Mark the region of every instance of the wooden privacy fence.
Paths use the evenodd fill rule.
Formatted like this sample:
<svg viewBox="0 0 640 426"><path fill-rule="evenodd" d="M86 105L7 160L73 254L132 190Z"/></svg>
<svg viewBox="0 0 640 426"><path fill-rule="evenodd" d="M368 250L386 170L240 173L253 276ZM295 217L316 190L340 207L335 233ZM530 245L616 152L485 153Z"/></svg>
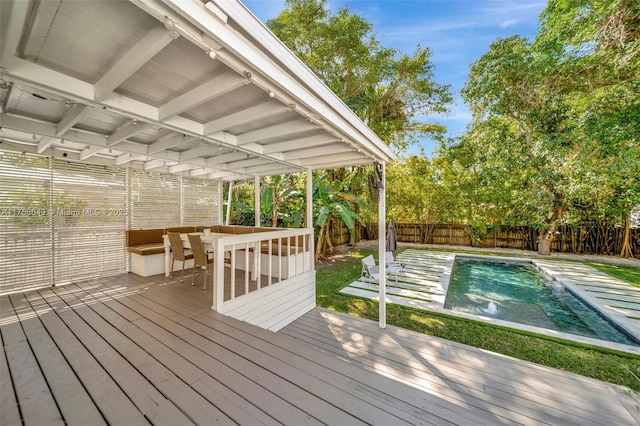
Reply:
<svg viewBox="0 0 640 426"><path fill-rule="evenodd" d="M618 255L622 249L623 228L605 224L595 224L583 226L560 226L554 237L551 248L552 252L610 255ZM472 246L472 238L463 225L459 224L420 224L396 223L396 231L399 242L463 246ZM533 228L526 226L502 226L496 233L492 234L475 246L482 247L489 247L508 248L538 251L538 232ZM630 230L632 252L635 258L640 258L640 229L635 228ZM377 224L368 224L360 233L356 232L356 236L365 239L378 239Z"/></svg>

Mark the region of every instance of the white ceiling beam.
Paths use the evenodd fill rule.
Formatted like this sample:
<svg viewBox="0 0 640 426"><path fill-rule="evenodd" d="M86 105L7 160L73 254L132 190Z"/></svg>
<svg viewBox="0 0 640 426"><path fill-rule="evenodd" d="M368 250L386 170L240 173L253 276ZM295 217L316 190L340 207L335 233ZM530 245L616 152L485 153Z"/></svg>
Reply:
<svg viewBox="0 0 640 426"><path fill-rule="evenodd" d="M33 23L28 34L28 38L25 44L24 51L24 58L31 61L35 61L37 58L49 32L61 2L61 0L49 0L45 1L37 2L37 9Z"/></svg>
<svg viewBox="0 0 640 426"><path fill-rule="evenodd" d="M114 159L114 165L122 165L130 162L133 161L133 155L130 153L125 153L120 155Z"/></svg>
<svg viewBox="0 0 640 426"><path fill-rule="evenodd" d="M243 144L242 149L245 151L249 151L253 153L259 154L263 154L264 152L264 148L263 146L256 143L252 143L244 145Z"/></svg>
<svg viewBox="0 0 640 426"><path fill-rule="evenodd" d="M223 117L204 124L204 134L208 135L222 130L226 130L239 125L269 117L290 109L290 108L282 104L268 101L263 103Z"/></svg>
<svg viewBox="0 0 640 426"><path fill-rule="evenodd" d="M263 145L263 153L268 154L280 152L284 152L297 149L303 149L322 145L334 142L338 140L335 136L328 134L320 134L298 139L294 139L282 142Z"/></svg>
<svg viewBox="0 0 640 426"><path fill-rule="evenodd" d="M216 171L208 168L197 168L199 169L194 169L190 171L188 173L190 177L194 177L201 176L206 174L210 174L215 172Z"/></svg>
<svg viewBox="0 0 640 426"><path fill-rule="evenodd" d="M213 167L217 165L235 161L245 158L247 154L242 152L229 152L231 153L224 154L209 158L205 162L205 164L210 167Z"/></svg>
<svg viewBox="0 0 640 426"><path fill-rule="evenodd" d="M219 142L226 145L230 145L234 146L237 145L237 137L231 134L224 132L218 132L211 134L207 135L207 139L212 139L217 142Z"/></svg>
<svg viewBox="0 0 640 426"><path fill-rule="evenodd" d="M49 69L37 64L15 57L13 57L4 71L9 77L13 77L30 86L37 87L62 96L90 101L94 100L94 94L93 85L62 73ZM28 3L26 2L8 2L0 1L0 4L9 3Z"/></svg>
<svg viewBox="0 0 640 426"><path fill-rule="evenodd" d="M18 48L23 29L31 3L28 1L0 1L0 68L6 68L13 56L15 55Z"/></svg>
<svg viewBox="0 0 640 426"><path fill-rule="evenodd" d="M161 139L147 146L147 154L152 155L165 150L173 148L180 145L188 143L196 139L196 138L182 134L175 134Z"/></svg>
<svg viewBox="0 0 640 426"><path fill-rule="evenodd" d="M184 163L180 163L175 165L168 168L169 173L177 173L190 170L196 168L197 166L190 164Z"/></svg>
<svg viewBox="0 0 640 426"><path fill-rule="evenodd" d="M80 160L85 160L96 154L104 148L100 146L88 146L82 150L79 155Z"/></svg>
<svg viewBox="0 0 640 426"><path fill-rule="evenodd" d="M263 164L245 168L244 172L251 175L277 175L287 173L298 172L302 170L301 168L295 168L288 165L276 164Z"/></svg>
<svg viewBox="0 0 640 426"><path fill-rule="evenodd" d="M353 148L345 144L337 143L335 144L326 145L315 148L309 148L301 150L290 151L282 154L282 159L285 161L314 157L325 157L334 154L340 154L350 152L355 152Z"/></svg>
<svg viewBox="0 0 640 426"><path fill-rule="evenodd" d="M107 137L107 144L111 147L123 141L136 134L144 131L151 127L149 124L139 123L135 120L128 124L123 126L115 132Z"/></svg>
<svg viewBox="0 0 640 426"><path fill-rule="evenodd" d="M272 164L273 166L273 162L267 159L263 158L250 158L244 160L226 163L223 166L225 170L230 170L243 169L247 167L258 166L256 165ZM246 153L245 156L246 159Z"/></svg>
<svg viewBox="0 0 640 426"><path fill-rule="evenodd" d="M60 139L52 137L46 136L38 143L36 153L40 154L46 150L51 144L60 140Z"/></svg>
<svg viewBox="0 0 640 426"><path fill-rule="evenodd" d="M269 176L287 174L295 173L299 173L303 172L303 170L299 168L292 168L294 167L290 168L277 169L277 171L272 171L266 170L264 171L254 172L254 175L261 176Z"/></svg>
<svg viewBox="0 0 640 426"><path fill-rule="evenodd" d="M207 143L198 146L194 148L181 152L180 151L179 160L182 161L187 161L198 157L205 156L209 157L214 155L218 153L218 148L211 145Z"/></svg>
<svg viewBox="0 0 640 426"><path fill-rule="evenodd" d="M249 83L250 81L233 72L227 72L197 87L167 103L159 108L159 119L163 120L169 117L176 115L193 108L232 91L239 87Z"/></svg>
<svg viewBox="0 0 640 426"><path fill-rule="evenodd" d="M238 136L238 146L265 140L282 137L314 129L316 127L308 122L303 120L295 120L297 121L288 122L261 129L258 129Z"/></svg>
<svg viewBox="0 0 640 426"><path fill-rule="evenodd" d="M346 167L352 167L356 166L372 164L374 161L368 158L363 158L356 160L351 160L347 162L341 161L323 163L318 165L309 165L303 167L308 168L314 170L329 170Z"/></svg>
<svg viewBox="0 0 640 426"><path fill-rule="evenodd" d="M108 94L112 92L158 53L174 40L180 36L176 31L169 31L160 23L148 33L120 58L110 70L106 72L100 80L95 85L95 96L98 100L102 99Z"/></svg>
<svg viewBox="0 0 640 426"><path fill-rule="evenodd" d="M311 167L325 163L337 163L347 164L352 161L363 160L363 154L353 151L345 153L328 155L321 157L316 157L305 159L301 159L300 162L301 165L307 167ZM373 162L373 160L369 160L369 162Z"/></svg>
<svg viewBox="0 0 640 426"><path fill-rule="evenodd" d="M212 173L207 176L209 179L216 180L241 180L246 178L247 176L240 175L236 173L231 172L221 171L222 172L218 172Z"/></svg>
<svg viewBox="0 0 640 426"><path fill-rule="evenodd" d="M65 116L58 124L56 130L56 135L61 136L75 125L79 121L90 111L90 106L81 104L76 104L67 112Z"/></svg>
<svg viewBox="0 0 640 426"><path fill-rule="evenodd" d="M160 167L166 166L167 165L167 161L158 159L152 159L154 160L147 161L144 163L143 168L145 171Z"/></svg>

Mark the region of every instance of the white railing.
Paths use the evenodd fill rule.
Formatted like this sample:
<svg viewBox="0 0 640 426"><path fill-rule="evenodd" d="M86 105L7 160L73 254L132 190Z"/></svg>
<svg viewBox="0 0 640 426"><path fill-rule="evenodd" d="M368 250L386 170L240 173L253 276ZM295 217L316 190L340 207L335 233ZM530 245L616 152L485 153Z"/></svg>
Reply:
<svg viewBox="0 0 640 426"><path fill-rule="evenodd" d="M272 290L277 286L284 286L286 282L296 277L312 272L314 268L312 253L313 237L313 230L305 228L269 231L225 236L215 240L214 259L214 272L213 309L224 314L227 306L232 305L240 298L244 298L249 296L256 297L264 290ZM228 273L230 278L229 293L225 296L225 277ZM237 286L244 284L242 293L236 291ZM242 276L244 282L236 280L237 275ZM237 271L244 271L245 274L237 274Z"/></svg>

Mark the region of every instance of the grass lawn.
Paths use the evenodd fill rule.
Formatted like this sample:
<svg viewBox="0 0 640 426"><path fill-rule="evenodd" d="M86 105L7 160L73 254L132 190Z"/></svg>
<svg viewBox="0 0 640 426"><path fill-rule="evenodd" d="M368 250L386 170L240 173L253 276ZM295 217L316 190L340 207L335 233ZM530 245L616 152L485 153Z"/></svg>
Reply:
<svg viewBox="0 0 640 426"><path fill-rule="evenodd" d="M632 355L506 328L450 316L422 311L392 304L387 304L387 323L397 326L503 354L605 381L626 386L640 392L640 356ZM379 310L378 302L354 297L338 293L340 289L352 282L360 276L362 258L375 252L367 250L356 250L347 255L344 261L338 262L331 266L317 269L317 305L326 308L377 321ZM634 268L592 263L590 265L640 287L640 268Z"/></svg>

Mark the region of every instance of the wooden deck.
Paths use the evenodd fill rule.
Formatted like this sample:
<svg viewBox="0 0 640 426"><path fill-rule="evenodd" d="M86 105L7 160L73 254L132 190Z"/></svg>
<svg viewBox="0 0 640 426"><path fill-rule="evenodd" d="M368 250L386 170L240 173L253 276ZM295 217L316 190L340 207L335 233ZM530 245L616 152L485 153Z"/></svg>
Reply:
<svg viewBox="0 0 640 426"><path fill-rule="evenodd" d="M3 347L0 363L1 392L0 425L98 425L265 424L386 424L501 424L504 418L446 396L422 391L352 362L345 362L284 334L267 331L211 311L211 289L204 291L199 287L158 276L147 278L126 274L120 276L0 297L0 334Z"/></svg>
<svg viewBox="0 0 640 426"><path fill-rule="evenodd" d="M419 395L428 394L474 412L479 420L494 416L505 422L517 424L584 425L629 425L640 424L639 400L625 392L626 388L584 377L392 326L382 331L376 322L322 309L314 309L279 332L311 345L321 352L333 356L336 364L358 365L364 369L413 387Z"/></svg>

